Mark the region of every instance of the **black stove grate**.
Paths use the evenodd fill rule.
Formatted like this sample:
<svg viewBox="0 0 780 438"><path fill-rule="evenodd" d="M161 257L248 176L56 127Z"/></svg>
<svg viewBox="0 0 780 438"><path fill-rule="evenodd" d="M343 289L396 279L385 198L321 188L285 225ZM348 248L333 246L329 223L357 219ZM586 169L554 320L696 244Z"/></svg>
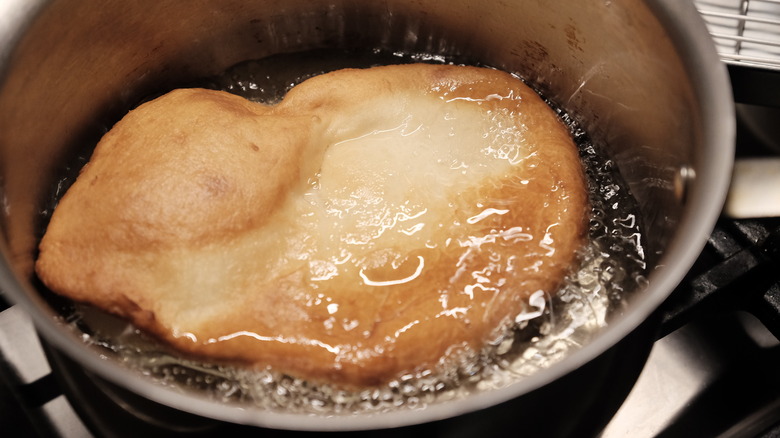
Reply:
<svg viewBox="0 0 780 438"><path fill-rule="evenodd" d="M663 322L661 336L668 334L701 314L726 309L732 310L739 309L744 310L756 316L776 337L780 338L780 218L756 220L734 220L722 219L716 226L704 251L682 283L670 297L661 309Z"/></svg>

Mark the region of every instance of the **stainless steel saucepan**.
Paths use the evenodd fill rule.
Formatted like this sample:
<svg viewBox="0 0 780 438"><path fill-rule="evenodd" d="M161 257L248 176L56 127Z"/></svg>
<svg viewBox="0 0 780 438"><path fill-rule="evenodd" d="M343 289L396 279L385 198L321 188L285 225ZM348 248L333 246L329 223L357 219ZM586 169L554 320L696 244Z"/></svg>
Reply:
<svg viewBox="0 0 780 438"><path fill-rule="evenodd" d="M363 430L452 421L452 430L468 433L470 421L495 412L523 431L543 426L551 435L572 433L570 422L593 414L592 405L617 406L626 390L616 391L613 378L635 377L650 347L657 323L652 313L680 281L702 249L722 207L733 162L734 114L729 81L704 25L691 2L676 0L516 0L477 2L466 0L103 0L5 0L0 10L0 190L2 194L0 284L5 294L30 314L44 340L97 378L177 410L242 425L295 430ZM633 294L629 303L594 340L551 367L504 387L476 392L463 399L439 402L425 407L382 413L329 416L279 412L236 403L217 403L193 391L164 388L81 341L80 334L57 319L57 310L39 291L32 269L41 232L40 214L63 163L142 98L218 74L242 61L321 48L373 48L467 59L518 74L577 119L596 144L601 145L621 171L638 202L645 229L645 246L651 273L646 288Z"/></svg>

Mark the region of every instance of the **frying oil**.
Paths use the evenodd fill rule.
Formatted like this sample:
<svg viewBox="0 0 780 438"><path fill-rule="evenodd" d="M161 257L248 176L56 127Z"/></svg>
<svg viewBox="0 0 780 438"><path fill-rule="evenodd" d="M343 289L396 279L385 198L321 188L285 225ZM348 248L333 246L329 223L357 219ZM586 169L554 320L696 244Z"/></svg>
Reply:
<svg viewBox="0 0 780 438"><path fill-rule="evenodd" d="M560 117L567 123L578 146L588 181L591 207L588 245L580 251L581 268L568 276L562 288L551 296L540 292L529 296L527 310L516 317L512 327L498 335L481 351L462 351L454 359L456 366L444 366L439 370L405 374L383 386L356 390L347 390L297 379L269 369L253 369L185 358L126 323L89 306L67 303L62 315L76 329L82 331L86 342L96 345L128 366L163 384L199 391L216 401L248 404L263 408L305 413L336 414L413 408L466 395L471 392L504 386L556 363L568 354L586 344L608 323L610 315L620 311L628 294L643 287L646 274L642 230L635 203L612 161L600 151L568 115L558 111ZM429 56L378 52L359 52L314 51L300 54L283 55L239 64L223 74L192 86L224 90L258 102L273 104L281 100L290 88L314 75L341 68L417 62L446 62ZM61 181L53 198L58 198L74 177L73 173ZM78 163L83 164L87 159L80 156ZM50 208L41 213L48 217Z"/></svg>

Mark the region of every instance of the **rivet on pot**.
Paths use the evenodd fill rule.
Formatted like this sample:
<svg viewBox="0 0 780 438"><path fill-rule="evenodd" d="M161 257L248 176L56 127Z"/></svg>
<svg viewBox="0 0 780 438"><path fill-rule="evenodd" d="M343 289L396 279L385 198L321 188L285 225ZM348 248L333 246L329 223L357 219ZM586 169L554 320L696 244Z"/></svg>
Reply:
<svg viewBox="0 0 780 438"><path fill-rule="evenodd" d="M674 195L676 200L683 204L686 201L692 181L696 178L696 173L694 169L688 165L681 165L674 178Z"/></svg>

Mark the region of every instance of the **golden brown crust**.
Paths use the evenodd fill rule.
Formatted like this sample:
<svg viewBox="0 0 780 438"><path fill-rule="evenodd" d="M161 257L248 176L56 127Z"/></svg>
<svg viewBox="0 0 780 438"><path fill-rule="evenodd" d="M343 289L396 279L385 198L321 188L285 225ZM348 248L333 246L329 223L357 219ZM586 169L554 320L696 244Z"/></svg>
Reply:
<svg viewBox="0 0 780 438"><path fill-rule="evenodd" d="M553 293L574 261L584 233L587 199L578 155L567 130L543 101L521 82L505 73L486 69L418 64L339 71L315 77L294 88L280 104L269 108L222 92L193 89L175 91L133 110L102 139L91 160L56 209L41 246L36 268L41 280L54 291L123 316L184 351L203 356L267 365L300 377L347 385L372 385L404 372L435 365L449 350L462 346L481 348L499 326L525 308L528 296L538 290Z"/></svg>

